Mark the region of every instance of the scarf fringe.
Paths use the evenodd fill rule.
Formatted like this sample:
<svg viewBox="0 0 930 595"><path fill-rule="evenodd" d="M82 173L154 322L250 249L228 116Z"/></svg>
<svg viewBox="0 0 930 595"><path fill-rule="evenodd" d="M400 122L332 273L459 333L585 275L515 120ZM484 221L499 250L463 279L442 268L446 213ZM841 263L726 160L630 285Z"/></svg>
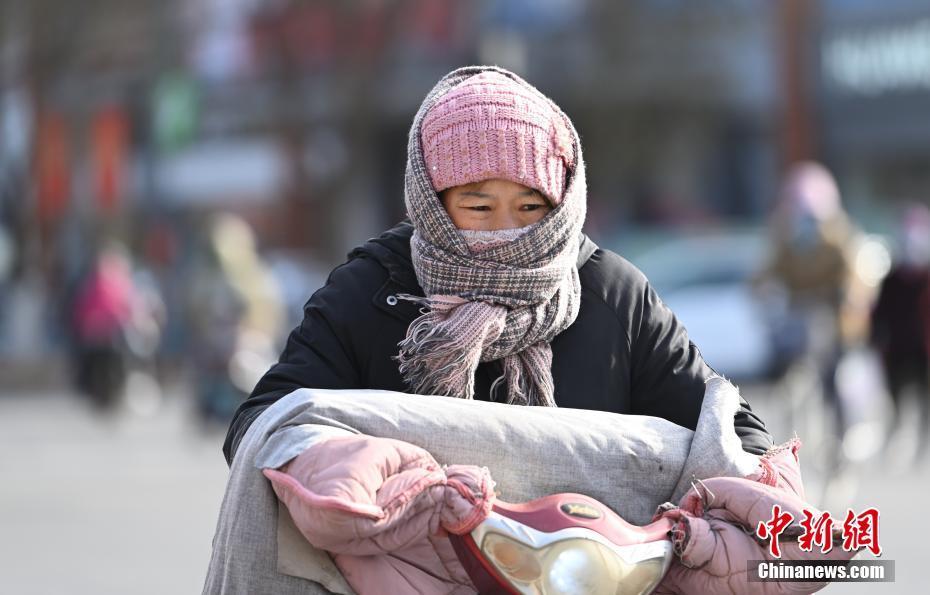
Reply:
<svg viewBox="0 0 930 595"><path fill-rule="evenodd" d="M504 374L500 380L506 379L508 390L507 403L518 405L549 406L553 407L557 406L554 399L554 385L551 374L539 374L537 370L550 370L552 358L551 349L549 343L539 343L528 347L524 351L504 357Z"/></svg>
<svg viewBox="0 0 930 595"><path fill-rule="evenodd" d="M447 300L439 306L434 298L429 305L433 308L412 322L404 340L398 343L399 353L394 359L399 363L399 371L413 391L420 394L438 394L468 399L474 399L475 373L479 364L483 348L497 339L503 331L507 309L482 302L462 302L454 305Z"/></svg>

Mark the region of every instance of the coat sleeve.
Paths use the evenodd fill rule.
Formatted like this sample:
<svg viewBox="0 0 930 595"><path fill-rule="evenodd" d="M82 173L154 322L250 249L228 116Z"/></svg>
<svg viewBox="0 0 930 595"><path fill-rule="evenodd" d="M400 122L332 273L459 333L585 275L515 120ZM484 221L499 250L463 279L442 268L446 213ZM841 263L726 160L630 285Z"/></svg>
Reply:
<svg viewBox="0 0 930 595"><path fill-rule="evenodd" d="M376 290L387 278L387 272L376 261L366 258L357 258L336 268L330 275L325 285L312 295L304 307L304 319L290 334L278 362L269 369L257 384L248 398L235 412L223 448L227 463L231 464L239 443L253 421L270 405L298 388L349 389L362 388L358 351L358 346L353 339L358 333L352 331L365 323L364 313L371 311L370 300Z"/></svg>
<svg viewBox="0 0 930 595"><path fill-rule="evenodd" d="M688 428L695 429L703 400L706 379L715 373L704 361L699 349L690 341L686 330L669 308L665 305L645 278L641 276L641 284L636 293L638 297L631 306L631 321L630 332L632 399L636 413L661 417ZM735 417L735 429L746 452L762 454L773 445L773 440L762 421L752 410L747 402L740 397L741 406Z"/></svg>

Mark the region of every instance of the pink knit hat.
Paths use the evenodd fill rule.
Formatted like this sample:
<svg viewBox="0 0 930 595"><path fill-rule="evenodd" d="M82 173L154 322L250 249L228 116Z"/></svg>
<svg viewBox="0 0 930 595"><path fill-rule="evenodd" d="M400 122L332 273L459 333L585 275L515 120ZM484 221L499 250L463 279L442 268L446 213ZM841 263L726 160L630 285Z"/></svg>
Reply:
<svg viewBox="0 0 930 595"><path fill-rule="evenodd" d="M483 72L465 80L436 101L424 118L420 129L424 158L434 190L439 192L450 187L497 178L505 179L531 187L543 193L556 205L561 202L568 172L574 162L571 135L562 117L552 102L533 87L496 72Z"/></svg>

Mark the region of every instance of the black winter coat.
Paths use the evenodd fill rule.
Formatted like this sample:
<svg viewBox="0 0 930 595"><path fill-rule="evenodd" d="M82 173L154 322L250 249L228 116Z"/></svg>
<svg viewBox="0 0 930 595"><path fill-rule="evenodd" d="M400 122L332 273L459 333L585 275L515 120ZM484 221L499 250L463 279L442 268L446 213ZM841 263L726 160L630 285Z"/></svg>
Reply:
<svg viewBox="0 0 930 595"><path fill-rule="evenodd" d="M599 248L584 235L578 262L582 291L579 315L572 325L551 342L556 404L565 407L657 416L694 430L703 399L705 379L712 373L672 312L661 301L642 273L616 253ZM407 390L394 357L410 323L419 315L418 305L394 297L400 293L423 295L412 266L409 241L414 227L404 222L349 253L349 260L332 271L325 286L318 290L305 305L303 322L292 331L279 361L261 379L248 399L237 409L224 445L224 455L231 464L239 442L253 420L272 403L298 388ZM761 454L772 445L772 438L744 400L734 420L745 451ZM480 364L476 373L475 399L489 400L491 382L502 373L497 361Z"/></svg>

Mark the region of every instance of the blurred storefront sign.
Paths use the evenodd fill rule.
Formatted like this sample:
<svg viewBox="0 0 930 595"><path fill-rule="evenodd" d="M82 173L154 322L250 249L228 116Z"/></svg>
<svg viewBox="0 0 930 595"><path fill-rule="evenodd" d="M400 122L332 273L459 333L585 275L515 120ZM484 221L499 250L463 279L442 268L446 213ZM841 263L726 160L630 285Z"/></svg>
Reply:
<svg viewBox="0 0 930 595"><path fill-rule="evenodd" d="M71 158L66 121L62 114L50 110L40 113L35 147L36 151L34 170L38 217L44 223L49 223L59 218L66 208L70 197L71 185Z"/></svg>
<svg viewBox="0 0 930 595"><path fill-rule="evenodd" d="M930 144L930 21L930 6L908 0L890 0L876 5L864 5L857 11L841 2L828 3L819 42L820 68L819 72L820 94L828 135L837 147L849 145L866 150L913 144L924 146Z"/></svg>
<svg viewBox="0 0 930 595"><path fill-rule="evenodd" d="M825 41L822 48L823 70L828 83L833 85L841 92L870 96L888 92L917 90L930 91L930 17L915 21L910 21L856 31L842 31Z"/></svg>
<svg viewBox="0 0 930 595"><path fill-rule="evenodd" d="M152 104L152 127L157 147L161 152L170 152L182 147L191 141L197 128L199 99L196 85L190 76L179 73L175 73L162 76L156 84Z"/></svg>
<svg viewBox="0 0 930 595"><path fill-rule="evenodd" d="M872 209L890 201L926 197L930 181L930 4L915 0L890 0L878 3L827 0L823 6L822 22L815 57L819 58L818 85L824 152L840 177L848 180L853 192L850 198L870 203Z"/></svg>
<svg viewBox="0 0 930 595"><path fill-rule="evenodd" d="M177 205L226 206L233 204L270 202L285 178L286 164L276 143L262 140L232 140L198 143L160 160L156 173L159 189L166 201Z"/></svg>
<svg viewBox="0 0 930 595"><path fill-rule="evenodd" d="M94 185L98 208L104 213L111 214L118 209L123 199L129 138L129 122L124 109L119 107L108 107L98 112L94 117L92 127L92 148L94 161Z"/></svg>

